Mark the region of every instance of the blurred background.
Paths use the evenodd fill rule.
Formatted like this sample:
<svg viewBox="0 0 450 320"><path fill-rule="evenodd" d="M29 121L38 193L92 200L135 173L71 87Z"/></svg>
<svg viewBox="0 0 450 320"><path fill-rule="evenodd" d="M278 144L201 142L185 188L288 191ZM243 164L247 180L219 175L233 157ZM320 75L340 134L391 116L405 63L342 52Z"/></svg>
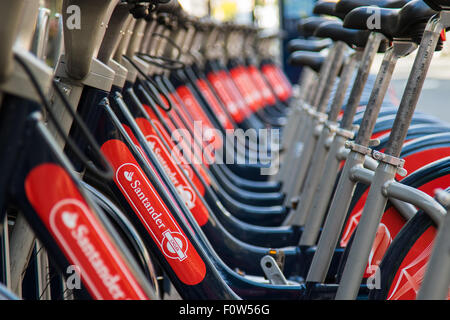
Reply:
<svg viewBox="0 0 450 320"><path fill-rule="evenodd" d="M301 69L287 65L288 53L285 48L289 40L299 37L297 26L300 20L311 15L314 4L317 0L178 0L185 10L196 17L210 16L220 21L233 21L238 23L253 24L270 32L280 30L282 31L276 51L280 63L291 82L297 83ZM450 45L445 45L443 50L436 55L429 72L417 109L432 114L439 116L444 120L450 121L450 112L445 112L446 103L450 98L450 52ZM399 61L398 65L393 78L392 87L400 99L411 67L414 60L414 54ZM41 5L51 10L52 17L61 11L62 0L41 0ZM378 56L371 73L377 73L383 56ZM52 19L52 27L49 36L51 38L56 30L57 19Z"/></svg>
<svg viewBox="0 0 450 320"><path fill-rule="evenodd" d="M279 62L283 65L288 76L292 82L297 82L300 70L299 68L290 68L286 62L288 54L284 51L287 43L290 39L298 37L297 28L297 24L300 19L311 15L314 4L317 0L179 0L179 2L187 12L197 17L210 16L220 21L233 21L239 23L250 24L254 24L269 31L284 30L283 37L279 42L278 51ZM41 0L41 5L51 10L53 16L61 11L62 0ZM48 36L52 37L52 33Z"/></svg>

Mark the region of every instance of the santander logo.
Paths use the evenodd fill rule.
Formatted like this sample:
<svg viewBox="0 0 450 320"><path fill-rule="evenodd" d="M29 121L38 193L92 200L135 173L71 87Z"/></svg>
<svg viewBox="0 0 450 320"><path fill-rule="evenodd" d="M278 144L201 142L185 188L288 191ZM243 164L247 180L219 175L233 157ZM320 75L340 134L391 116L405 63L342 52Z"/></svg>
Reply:
<svg viewBox="0 0 450 320"><path fill-rule="evenodd" d="M135 214L147 231L151 241L153 241L161 254L166 260L179 280L188 285L195 285L203 281L206 275L207 269L205 264L195 247L189 240L168 208L150 182L148 177L144 173L142 169L125 143L119 140L112 139L106 142L102 145L101 149L115 170L115 174L114 181L117 186Z"/></svg>
<svg viewBox="0 0 450 320"><path fill-rule="evenodd" d="M175 187L181 198L188 208L191 209L195 207L195 200L196 198L195 193L189 185L185 178L181 175L183 174L176 169L178 169L171 156L163 146L159 138L153 135L146 136L148 144L155 154L159 162L163 168L169 178Z"/></svg>
<svg viewBox="0 0 450 320"><path fill-rule="evenodd" d="M43 163L33 168L27 175L24 185L27 198L37 214L37 218L39 218L49 231L55 243L60 249L69 264L76 266L84 285L93 298L101 300L132 299L148 299L147 293L143 290L120 252L104 227L79 191L77 186L64 168L54 163ZM52 188L48 188L48 181L52 181Z"/></svg>
<svg viewBox="0 0 450 320"><path fill-rule="evenodd" d="M130 183L132 180L132 178L134 174L135 173L126 171L124 172L124 176Z"/></svg>
<svg viewBox="0 0 450 320"><path fill-rule="evenodd" d="M52 228L62 241L72 248L72 250L78 252L75 262L80 268L82 277L86 278L87 282L90 282L94 292L101 296L100 292L101 288L95 288L93 278L89 277L87 271L88 269L95 274L95 278L99 279L107 290L112 299L124 299L127 297L121 285L122 277L110 269L102 252L96 245L97 239L91 239L91 228L82 218L85 208L78 201L74 200L66 199L55 204L50 214L50 220ZM62 235L68 234L74 241L66 242Z"/></svg>
<svg viewBox="0 0 450 320"><path fill-rule="evenodd" d="M116 175L119 177L118 181L127 194L128 198L139 213L150 231L159 244L164 255L168 258L182 261L187 258L187 251L188 247L186 238L176 226L171 217L161 209L160 204L156 204L156 196L147 180L141 172L139 168L133 164L127 163L118 168Z"/></svg>
<svg viewBox="0 0 450 320"><path fill-rule="evenodd" d="M181 197L183 201L189 209L191 209L195 207L195 195L191 188L185 187L181 185L178 185L176 188L177 191Z"/></svg>
<svg viewBox="0 0 450 320"><path fill-rule="evenodd" d="M73 212L65 211L62 214L62 220L66 227L70 229L74 229L76 227L78 218L78 214Z"/></svg>

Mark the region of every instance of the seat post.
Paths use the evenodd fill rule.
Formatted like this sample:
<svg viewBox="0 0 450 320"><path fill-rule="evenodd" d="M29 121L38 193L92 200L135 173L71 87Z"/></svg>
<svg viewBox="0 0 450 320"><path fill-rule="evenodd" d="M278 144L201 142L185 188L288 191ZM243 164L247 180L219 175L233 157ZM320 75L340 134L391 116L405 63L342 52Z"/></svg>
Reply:
<svg viewBox="0 0 450 320"><path fill-rule="evenodd" d="M339 182L330 207L323 231L322 231L317 250L314 256L307 278L307 282L324 282L328 270L339 238L348 209L350 205L351 197L355 184L352 180L342 178L345 177L350 177L350 169L353 165L364 162L364 155L356 154L354 158L348 158L342 172L342 177ZM353 118L356 112L373 61L382 41L385 37L381 34L372 32L370 35L362 57L350 96L348 100L341 124L341 129L347 130L351 130L353 125Z"/></svg>
<svg viewBox="0 0 450 320"><path fill-rule="evenodd" d="M327 108L335 81L338 77L339 72L342 66L344 59L346 53L348 48L347 44L341 41L337 41L336 46L336 51L334 60L332 65L330 69L328 80L325 85L323 91L322 96L319 103L317 107L318 112L325 112Z"/></svg>
<svg viewBox="0 0 450 320"><path fill-rule="evenodd" d="M338 175L340 160L339 155L347 138L347 131L342 131L337 122L338 115L344 102L346 92L351 79L357 64L361 61L362 52L357 50L351 58L347 67L352 71L348 73L344 70L341 77L342 79L334 100L326 127L327 133L332 142L327 141L324 147L326 154L326 160L320 172L318 181L314 188L308 189L312 194L311 204L305 204L304 210L306 210L306 220L304 229L300 241L300 245L315 245L325 216L327 207L333 192L334 184L329 181L335 181Z"/></svg>
<svg viewBox="0 0 450 320"><path fill-rule="evenodd" d="M359 106L360 100L369 75L372 64L381 43L385 38L382 34L372 32L369 38L367 46L366 46L362 60L349 97L341 122L341 127L347 130L351 130L353 125L353 119Z"/></svg>
<svg viewBox="0 0 450 320"><path fill-rule="evenodd" d="M290 165L293 156L295 151L293 150L299 150L303 143L301 140L304 128L309 123L309 116L307 111L312 104L313 96L317 89L318 83L318 74L309 67L304 67L302 71L302 79L299 83L302 85L300 95L295 101L290 114L288 117L288 121L284 127L282 151L283 150L284 156L283 164L276 174L271 176L270 181L281 181L286 179L286 170Z"/></svg>
<svg viewBox="0 0 450 320"><path fill-rule="evenodd" d="M331 128L337 128L336 120L345 98L346 93L357 64L361 57L360 51L354 51L348 58L344 65L333 101L332 105L328 114L328 119L325 123L317 143L312 159L315 159L312 163L306 179L304 185L309 187L304 189L304 192L299 200L301 206L297 206L296 210L290 213L284 222L284 225L304 225L308 215L310 205L313 200L321 194L315 193L316 187L320 180L329 154L329 139L332 139L334 132ZM327 182L333 180L334 175L330 175L327 171Z"/></svg>
<svg viewBox="0 0 450 320"><path fill-rule="evenodd" d="M355 145L362 146L366 151L369 146L369 141L373 131L380 109L391 79L396 63L399 58L407 55L417 47L414 43L407 41L396 41L393 45L386 53L380 70L377 77L370 99L365 111L361 126L357 135L357 139ZM318 235L320 223L323 218L323 214L319 214L315 211L315 213L309 225L312 229L306 228L301 240L301 244L306 245L314 245ZM327 201L326 198L321 198L321 201ZM329 179L328 169L327 171L327 178ZM344 178L352 179L350 177L343 177ZM354 153L359 151L350 151ZM308 205L306 209L310 208ZM358 165L362 165L360 162ZM315 192L317 190L311 190Z"/></svg>
<svg viewBox="0 0 450 320"><path fill-rule="evenodd" d="M290 172L283 171L283 178L287 179L283 186L283 190L287 195L286 199L291 199L295 194L294 187L298 180L303 180L305 171L306 164L309 164L309 160L313 150L312 150L314 135L314 131L320 120L315 115L319 116L319 107L323 96L328 96L328 98L332 88L327 84L331 82L334 84L337 73L337 71L333 78L333 72L336 67L335 60L338 56L342 56L345 48L340 42L336 42L330 51L326 59L321 68L317 86L312 100L312 104L310 108L306 105L307 109L305 125L298 134L299 141L303 147L300 153L295 150L291 150L294 156L289 158L284 167L291 167L291 164L295 166ZM296 172L297 174L292 175L291 172Z"/></svg>
<svg viewBox="0 0 450 320"><path fill-rule="evenodd" d="M335 79L330 79L333 68L334 63L337 55L346 48L339 44L341 42L336 42L333 46L328 55L320 71L318 86L313 99L312 107L317 110L319 106L326 89L328 88L327 85L329 80L333 80Z"/></svg>
<svg viewBox="0 0 450 320"><path fill-rule="evenodd" d="M302 68L301 77L298 83L300 86L298 95L294 96L294 101L292 107L289 111L288 121L284 127L282 150L287 150L292 143L298 128L303 126L302 119L304 119L304 115L301 108L304 104L309 102L307 99L314 81L314 71L310 67L306 66Z"/></svg>
<svg viewBox="0 0 450 320"><path fill-rule="evenodd" d="M317 107L317 116L314 115L314 119L315 123L312 128L311 135L304 145L304 153L302 153L302 158L299 162L299 166L297 175L294 175L293 182L294 182L290 188L291 192L290 197L295 196L301 192L304 185L310 185L308 179L315 179L316 167L322 164L320 160L324 158L317 158L319 150L318 146L323 145L326 139L324 132L324 126L329 116L325 114L335 81L343 64L346 52L348 48L347 44L341 41L336 41L336 51L334 59L329 75L328 80L324 88L320 102ZM304 209L304 203L302 202L299 208ZM302 226L304 222L304 216L301 220ZM311 163L313 159L318 162ZM310 164L314 166L314 168L310 168ZM302 197L303 202L304 197Z"/></svg>
<svg viewBox="0 0 450 320"><path fill-rule="evenodd" d="M10 75L13 71L12 52L13 45L20 27L20 18L23 13L24 4L23 0L19 1L9 2L2 2L1 7L0 5L1 12L0 16L2 20L2 27L0 30L0 35L2 39L2 45L0 49L0 82L5 81Z"/></svg>
<svg viewBox="0 0 450 320"><path fill-rule="evenodd" d="M298 173L292 176L290 184L286 184L286 189L290 191L287 198L289 199L302 191L302 186L311 184L311 181L304 181L306 180L317 179L312 177L312 172L307 172L312 159L317 159L312 157L316 149L318 134L322 131L321 127L326 120L324 116L323 118L315 118L315 124L311 130L309 131L311 135L306 137L306 141L303 146L303 150L301 154L302 159L297 162L296 170L293 171ZM352 121L361 97L366 82L370 71L370 67L373 61L374 56L378 50L380 44L384 37L380 34L381 38L375 41L379 41L373 54L368 57L367 64L364 64L364 59L362 60L347 107L354 110L353 117L350 112L348 115ZM316 115L320 117L325 109L326 108L329 95L328 95L326 100L323 100L317 110ZM312 192L305 197L302 194L302 202L299 208L304 209L303 201L304 203L306 200L307 208L310 204ZM302 212L300 222L302 226L305 222L307 212ZM370 37L366 46L370 46L371 39ZM335 61L335 66L339 65L339 61ZM345 130L349 130L343 126ZM324 96L327 96L324 91ZM351 106L348 105L352 102Z"/></svg>
<svg viewBox="0 0 450 320"><path fill-rule="evenodd" d="M363 276L371 250L387 201L387 196L385 190L387 184L394 181L396 175L403 164L399 157L407 132L435 50L439 40L442 30L450 26L450 11L442 11L428 22L400 104L399 108L387 146L385 154L379 152L373 153L373 157L379 161L364 208L355 236L341 280L341 284L336 295L336 299L356 299Z"/></svg>

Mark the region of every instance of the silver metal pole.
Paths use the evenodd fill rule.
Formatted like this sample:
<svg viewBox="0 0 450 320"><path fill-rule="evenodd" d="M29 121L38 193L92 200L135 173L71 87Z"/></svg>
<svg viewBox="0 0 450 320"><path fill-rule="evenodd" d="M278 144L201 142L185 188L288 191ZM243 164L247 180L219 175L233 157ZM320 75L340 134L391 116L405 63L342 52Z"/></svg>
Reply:
<svg viewBox="0 0 450 320"><path fill-rule="evenodd" d="M51 289L49 269L49 262L46 250L41 243L37 239L35 246L36 253L37 275L38 288L37 288L39 296L39 300L51 300Z"/></svg>
<svg viewBox="0 0 450 320"><path fill-rule="evenodd" d="M388 182L393 181L398 170L398 165L394 163L399 155L405 138L430 64L443 26L438 18L430 20L427 26L406 87L386 150L386 154L380 154L375 158L381 161L376 171L357 230L342 276L336 299L340 300L347 299L356 299L376 233L388 200L383 191Z"/></svg>
<svg viewBox="0 0 450 320"><path fill-rule="evenodd" d="M447 208L447 212L443 222L439 228L438 233L434 241L433 250L430 258L428 262L427 268L423 282L417 297L418 300L443 300L447 299L449 293L450 279L450 214L448 210L450 207L450 197L448 193L444 191L438 191L437 196L438 200Z"/></svg>
<svg viewBox="0 0 450 320"><path fill-rule="evenodd" d="M332 89L334 85L345 58L345 54L348 47L345 43L338 41L335 48L336 49L334 62L329 72L328 80L323 90L322 96L317 107L319 118L315 117L314 122L316 126L313 131L313 136L307 140L304 151L299 162L298 170L293 172L297 174L292 174L292 183L289 187L290 191L288 194L288 198L298 195L302 190L307 174L310 176L315 174L316 167L308 169L313 159L313 164L317 163L319 167L323 164L316 162L319 158L317 158L316 149L319 154L322 151L316 147L319 143L323 143L326 139L324 131L326 131L324 125L325 121L325 117L321 118L320 116L325 112L329 102ZM304 218L302 222L304 224Z"/></svg>
<svg viewBox="0 0 450 320"><path fill-rule="evenodd" d="M312 282L324 282L328 271L334 251L340 235L355 187L355 182L350 179L350 171L355 166L362 166L366 155L352 151L347 158L335 193L329 210L329 214L325 222L325 225L319 241L317 250L315 254L307 277L307 281ZM352 124L355 113L366 82L368 77L370 68L384 36L376 33L371 33L363 55L362 61L359 67L354 86L350 95L343 118L341 122L341 128L346 129L352 128Z"/></svg>
<svg viewBox="0 0 450 320"><path fill-rule="evenodd" d="M2 248L3 264L3 268L4 268L3 272L4 280L3 284L9 289L11 290L11 282L10 259L10 251L9 246L10 248L9 233L8 216L5 212L4 219L1 223L1 228L2 228L1 232L0 243Z"/></svg>
<svg viewBox="0 0 450 320"><path fill-rule="evenodd" d="M322 176L323 176L330 146L329 142L334 139L335 132L334 128L338 129L338 124L334 122L337 120L345 95L356 65L357 59L355 54L353 54L345 65L341 75L339 84L330 110L328 114L328 120L325 124L318 140L304 184L304 188L299 201L299 204L295 212L296 217L293 224L298 225L305 225L312 202L315 197L320 196L316 193L316 189ZM333 176L327 175L328 181L333 183Z"/></svg>
<svg viewBox="0 0 450 320"><path fill-rule="evenodd" d="M322 65L316 87L311 91L311 103L305 118L304 122L307 125L301 128L299 134L296 138L297 139L295 143L296 148L290 150L287 160L281 168L280 180L285 182L283 185L282 191L289 195L286 199L290 200L292 187L291 186L294 181L292 172L298 172L299 159L308 153L305 151L305 147L311 138L311 133L313 129L311 128L312 116L315 110L316 111L328 80L332 65L336 55L337 48L336 45L331 48L327 57L323 65ZM297 167L292 167L293 163Z"/></svg>
<svg viewBox="0 0 450 320"><path fill-rule="evenodd" d="M49 23L51 10L44 8L39 8L39 12L37 24L33 40L32 47L31 51L36 54L37 57L45 61L46 57L46 52L48 41Z"/></svg>
<svg viewBox="0 0 450 320"><path fill-rule="evenodd" d="M303 212L306 220L304 224L305 225L299 245L315 245L325 213L334 185L338 173L339 163L337 156L340 149L344 146L345 138L336 133L332 133L330 129L333 122L337 120L339 113L344 102L346 92L357 64L360 60L362 55L360 51L356 51L349 59L342 73L341 78L329 116L329 121L327 125L327 140L332 141L330 145L324 145L322 150L324 151L322 166L318 170L313 181L304 183L307 187L301 201L301 209ZM325 207L320 212L316 208L321 205Z"/></svg>
<svg viewBox="0 0 450 320"><path fill-rule="evenodd" d="M302 71L301 81L300 79L301 89L299 95L294 104L289 112L288 117L288 121L284 127L283 138L283 142L282 146L283 150L287 150L291 143L295 133L298 125L301 120L301 106L305 103L305 99L308 91L308 89L311 85L313 80L313 71L308 67L304 67Z"/></svg>
<svg viewBox="0 0 450 320"><path fill-rule="evenodd" d="M10 237L10 261L11 283L11 288L14 293L20 297L22 296L22 281L31 256L36 238L34 233L25 218L22 214L18 214L16 218L15 224Z"/></svg>

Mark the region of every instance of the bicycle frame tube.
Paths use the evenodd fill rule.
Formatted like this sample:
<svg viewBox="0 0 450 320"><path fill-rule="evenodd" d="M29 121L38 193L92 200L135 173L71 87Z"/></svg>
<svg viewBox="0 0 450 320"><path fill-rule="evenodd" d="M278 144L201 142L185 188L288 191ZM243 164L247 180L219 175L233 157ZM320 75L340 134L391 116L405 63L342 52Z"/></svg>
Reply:
<svg viewBox="0 0 450 320"><path fill-rule="evenodd" d="M336 246L345 218L350 202L355 183L349 179L351 167L364 164L364 156L360 154L350 153L343 168L340 179L329 210L329 214L325 222L324 228L320 237L317 250L314 256L310 270L307 279L308 282L323 282L330 264L332 255ZM352 121L357 109L362 92L369 73L370 67L384 37L383 35L375 33L371 33L362 58L358 71L341 123L341 128L349 131L352 127Z"/></svg>
<svg viewBox="0 0 450 320"><path fill-rule="evenodd" d="M449 253L450 235L450 215L448 209L450 205L450 200L446 191L439 191L437 194L438 201L444 205L447 209L447 212L439 228L433 247L433 251L427 266L427 270L417 298L419 300L445 300L447 297L450 284L450 257Z"/></svg>
<svg viewBox="0 0 450 320"><path fill-rule="evenodd" d="M323 140L319 141L320 137L325 138L322 134L325 128L324 124L327 119L327 115L323 114L326 110L333 86L343 63L347 46L344 42L338 41L336 44L336 51L332 67L330 69L329 78L324 88L321 99L317 107L317 116L314 114L312 137L308 139L304 146L305 153L302 152L302 157L300 160L300 165L298 168L297 174L292 175L293 177L292 183L289 187L291 191L287 197L290 198L300 195L303 190L303 186L308 178L311 179L316 169L315 164L319 164L315 160L319 158L313 158L318 154L314 154L318 148L316 148L318 142L323 143ZM300 218L300 222L304 225L304 218ZM313 167L309 168L312 160ZM299 206L303 206L301 202Z"/></svg>
<svg viewBox="0 0 450 320"><path fill-rule="evenodd" d="M391 161L399 156L414 111L429 67L442 30L450 25L449 12L443 10L438 16L431 19L426 28L409 78L400 105L388 143L385 154L373 155L379 158L380 162L374 177L355 236L355 240L350 250L349 256L341 280L341 284L335 299L355 299L360 285L366 262L369 256L371 247L387 200L383 190L389 181L393 181L398 170L398 165L394 165Z"/></svg>
<svg viewBox="0 0 450 320"><path fill-rule="evenodd" d="M319 138L311 166L305 184L305 189L299 200L299 204L293 214L291 212L292 218L285 222L285 224L289 223L297 225L305 225L309 214L312 201L316 198L326 201L326 197L316 190L318 184L321 179L327 181L327 186L329 181L334 181L333 177L337 176L337 171L331 171L331 164L327 162L329 157L336 159L336 147L333 146L336 132L337 123L335 123L342 105L352 76L355 70L357 62L361 57L360 52L354 52L345 65L341 75L338 87L329 113L329 117ZM311 227L305 228L304 232L307 232ZM301 245L308 245L308 243L301 242ZM323 174L326 167L326 175ZM303 232L302 237L305 237ZM313 216L316 217L315 213Z"/></svg>
<svg viewBox="0 0 450 320"><path fill-rule="evenodd" d="M293 148L287 158L285 164L285 168L294 166L293 172L298 172L298 174L294 175L282 168L280 179L285 181L282 191L288 195L287 199L291 199L293 194L293 185L298 179L302 179L302 176L305 170L303 169L309 162L309 158L312 152L312 144L311 140L314 139L314 131L317 123L315 118L313 116L318 110L322 95L327 94L324 89L331 90L327 85L328 81L334 83L336 75L330 73L336 68L333 65L336 55L341 56L345 48L341 45L334 45L330 51L328 56L323 65L320 72L317 86L311 101L312 101L312 106L304 122L307 125L300 129L297 143L301 143L301 152L297 152L297 148Z"/></svg>
<svg viewBox="0 0 450 320"><path fill-rule="evenodd" d="M14 121L15 130L21 130L20 121L27 127L24 131L27 136L16 135L15 141L24 141L25 145L21 145L19 158L15 160L16 169L12 178L8 183L10 200L25 216L51 255L57 262L60 269L65 270L70 265L77 265L82 271L81 278L89 292L89 296L99 299L117 299L124 298L143 299L154 296L142 280L142 276L129 269L129 264L134 267L135 262L129 255L122 244L117 245L118 237L106 223L105 219L92 209L96 209L81 189L76 177L71 173L73 169L66 158L62 154L50 134L42 123L38 112L32 111L37 109L36 105L25 100L9 97L5 101L6 105L2 107L2 119L8 120L7 112L11 112L23 120ZM70 241L70 230L75 235L82 226L85 239L90 240L93 247L99 255L99 260L112 274L117 273L116 279L117 287L108 286L93 269L92 264L83 254L75 241ZM38 187L40 180L35 177L45 171L46 177L51 176L55 184L60 183L65 184L65 188L53 189ZM68 210L78 218L69 222ZM21 114L16 111L21 108L26 112ZM3 130L11 132L6 125ZM44 191L46 196L37 194ZM118 247L125 255L119 254ZM125 264L124 256L129 262ZM10 159L14 159L13 152ZM19 102L20 108L15 104Z"/></svg>
<svg viewBox="0 0 450 320"><path fill-rule="evenodd" d="M217 297L225 297L230 298L235 297L229 290L212 267L200 246L195 245L196 241L190 230L178 216L180 208L179 204L175 204L168 192L167 188L174 194L169 185L162 185L158 177L165 178L158 166L151 168L126 131L122 128L122 124L111 109L108 104L100 104L97 108L101 113L95 129L96 137L101 144L104 152L112 163L116 171L115 185L110 187L117 201L124 207L149 248L161 263L179 292L186 297L205 297L205 289L200 289L205 284L213 282L216 287L224 287L220 292L210 293ZM187 278L188 274L183 271L167 258L160 247L165 241L167 234L163 235L162 242L158 243L154 238L158 235L149 221L141 216L142 209L138 204L131 193L124 186L127 181L120 178L120 173L124 173L123 166L127 166L128 173L132 169L135 177L133 181L142 181L141 184L147 180L158 197L154 198L147 189L146 193L149 199L160 199L162 207L160 213L165 214L174 219L171 227L168 225L170 221L166 219L160 221L170 228L170 232L179 232L188 243L183 245L184 249L189 244L190 251L183 254L191 258L182 265L197 263L197 267L204 265L196 271L197 276L192 274ZM107 101L101 98L103 94L94 99L89 99L89 105L96 101ZM157 160L151 156L150 159L153 164L158 164ZM109 147L118 143L121 147L117 149ZM117 162L120 157L126 157L126 161ZM110 122L109 126L98 125L105 122ZM156 202L152 201L152 205L156 207ZM102 128L109 129L102 133ZM93 110L92 104L88 109ZM134 210L136 216L131 215ZM80 110L85 109L80 105ZM196 263L191 259L197 259ZM158 175L155 170L160 171ZM151 225L153 229L149 229ZM197 271L201 271L200 275Z"/></svg>

